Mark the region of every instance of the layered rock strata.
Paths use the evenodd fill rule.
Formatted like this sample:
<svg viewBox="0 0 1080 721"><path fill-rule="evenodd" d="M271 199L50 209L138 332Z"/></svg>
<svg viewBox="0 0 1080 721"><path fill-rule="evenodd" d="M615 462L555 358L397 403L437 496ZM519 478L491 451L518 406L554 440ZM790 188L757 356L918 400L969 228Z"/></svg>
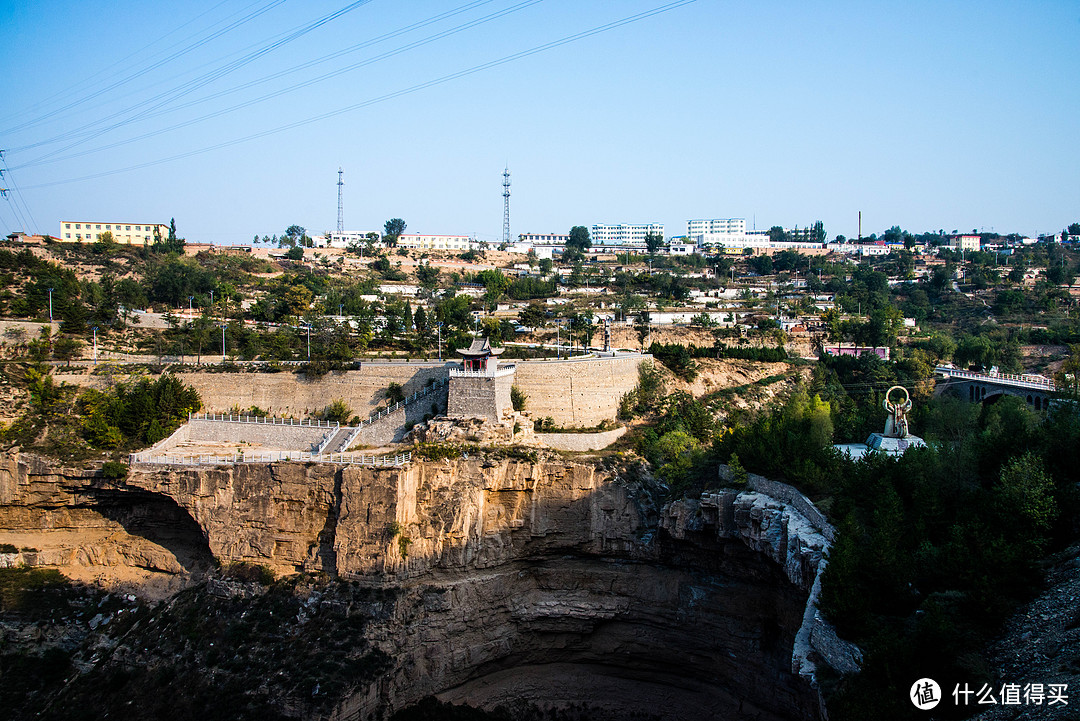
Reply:
<svg viewBox="0 0 1080 721"><path fill-rule="evenodd" d="M322 571L355 582L394 590L372 613L369 640L395 661L378 683L357 689L338 707L337 718L380 718L429 695L486 708L515 703L551 714L588 707L590 719L625 718L632 712L647 718L813 719L822 713L811 678L792 668L793 650L815 648L807 638L807 598L818 576L824 544L813 540L811 525L788 505L754 493L726 493L671 505L659 515L642 488L592 464L462 457L385 469L298 463L134 470L123 480L106 480L96 472L56 469L34 458L11 456L0 465L0 540L106 528L158 551L164 560L151 564L159 573L190 571L209 561L258 563L279 572Z"/></svg>

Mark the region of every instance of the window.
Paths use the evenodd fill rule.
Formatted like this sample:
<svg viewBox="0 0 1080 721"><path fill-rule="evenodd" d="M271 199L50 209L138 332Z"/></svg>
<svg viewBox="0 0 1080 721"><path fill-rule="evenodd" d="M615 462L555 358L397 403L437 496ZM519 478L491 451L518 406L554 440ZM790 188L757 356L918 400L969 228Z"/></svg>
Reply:
<svg viewBox="0 0 1080 721"><path fill-rule="evenodd" d="M66 238L70 238L71 236L70 232L69 234L68 232L65 236Z"/></svg>
<svg viewBox="0 0 1080 721"><path fill-rule="evenodd" d="M71 224L70 223L66 223L65 226L66 229L70 229L71 228Z"/></svg>
<svg viewBox="0 0 1080 721"><path fill-rule="evenodd" d="M107 231L111 231L111 226L107 224L106 224L105 228Z"/></svg>
<svg viewBox="0 0 1080 721"><path fill-rule="evenodd" d="M135 230L137 231L141 231L141 227L139 226L135 226Z"/></svg>
<svg viewBox="0 0 1080 721"><path fill-rule="evenodd" d="M128 225L124 227L126 231L131 231L131 227L132 226Z"/></svg>
<svg viewBox="0 0 1080 721"><path fill-rule="evenodd" d="M80 229L80 224L76 223L75 226L75 227L77 230Z"/></svg>
<svg viewBox="0 0 1080 721"><path fill-rule="evenodd" d="M97 230L99 230L101 229L101 225L99 224L97 224L96 227Z"/></svg>

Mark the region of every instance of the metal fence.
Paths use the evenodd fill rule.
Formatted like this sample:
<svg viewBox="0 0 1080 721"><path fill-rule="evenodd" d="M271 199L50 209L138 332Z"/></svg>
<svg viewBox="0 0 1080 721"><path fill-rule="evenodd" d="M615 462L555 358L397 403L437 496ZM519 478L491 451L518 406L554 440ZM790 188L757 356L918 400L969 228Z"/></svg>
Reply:
<svg viewBox="0 0 1080 721"><path fill-rule="evenodd" d="M981 373L945 366L937 366L934 371L942 376L952 377L1003 384L1035 389L1052 391L1056 389L1056 384L1052 379L1042 376L1026 374Z"/></svg>
<svg viewBox="0 0 1080 721"><path fill-rule="evenodd" d="M303 426L333 428L341 427L339 422L312 419L304 419L282 418L266 416L255 416L224 414L195 413L197 414L189 414L188 420L207 420L219 422L247 423L254 424L292 426Z"/></svg>

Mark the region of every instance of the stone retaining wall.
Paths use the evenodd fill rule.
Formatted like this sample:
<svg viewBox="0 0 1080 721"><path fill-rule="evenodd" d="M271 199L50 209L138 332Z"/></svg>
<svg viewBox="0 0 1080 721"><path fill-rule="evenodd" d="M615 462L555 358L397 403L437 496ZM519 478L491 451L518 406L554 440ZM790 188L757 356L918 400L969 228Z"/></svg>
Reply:
<svg viewBox="0 0 1080 721"><path fill-rule="evenodd" d="M329 433L335 432L334 428L315 426L299 426L218 421L202 419L192 419L162 443L153 448L154 453L165 453L184 442L205 442L250 443L279 449L308 451L323 440Z"/></svg>
<svg viewBox="0 0 1080 721"><path fill-rule="evenodd" d="M302 418L321 411L334 400L343 400L361 419L385 402L385 391L391 382L402 384L405 395L424 389L430 379L446 378L450 368L460 368L458 363L419 363L364 363L359 370L332 372L313 380L289 371L274 373L178 373L177 377L199 391L206 413L227 413L236 406L243 411L255 405L274 416ZM589 427L616 417L620 398L637 384L639 363L652 357L632 355L612 358L587 358L552 361L516 361L514 384L527 394L526 408L533 418L551 417L557 425L568 427ZM56 381L103 389L111 382L110 377L67 372L55 374Z"/></svg>
<svg viewBox="0 0 1080 721"><path fill-rule="evenodd" d="M600 450L610 445L627 432L626 426L598 433L535 433L534 437L551 448L562 451L583 452Z"/></svg>
<svg viewBox="0 0 1080 721"><path fill-rule="evenodd" d="M589 358L555 361L537 361L517 362L514 384L527 395L526 409L534 419L549 417L558 425L568 427L592 427L604 420L616 419L620 398L633 389L638 381L638 365L644 361L651 362L651 356L632 355L610 358Z"/></svg>

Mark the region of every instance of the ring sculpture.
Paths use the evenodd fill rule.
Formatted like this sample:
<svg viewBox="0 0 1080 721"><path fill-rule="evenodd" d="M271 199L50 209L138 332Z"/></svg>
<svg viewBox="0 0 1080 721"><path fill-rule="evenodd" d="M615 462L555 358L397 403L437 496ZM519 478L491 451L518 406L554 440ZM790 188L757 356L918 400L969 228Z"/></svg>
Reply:
<svg viewBox="0 0 1080 721"><path fill-rule="evenodd" d="M886 421L884 436L894 438L905 438L908 434L908 423L906 414L911 409L912 404L907 390L901 386L891 386L887 392L883 404L889 415ZM891 401L890 398L894 390L902 391L903 399L895 402Z"/></svg>

